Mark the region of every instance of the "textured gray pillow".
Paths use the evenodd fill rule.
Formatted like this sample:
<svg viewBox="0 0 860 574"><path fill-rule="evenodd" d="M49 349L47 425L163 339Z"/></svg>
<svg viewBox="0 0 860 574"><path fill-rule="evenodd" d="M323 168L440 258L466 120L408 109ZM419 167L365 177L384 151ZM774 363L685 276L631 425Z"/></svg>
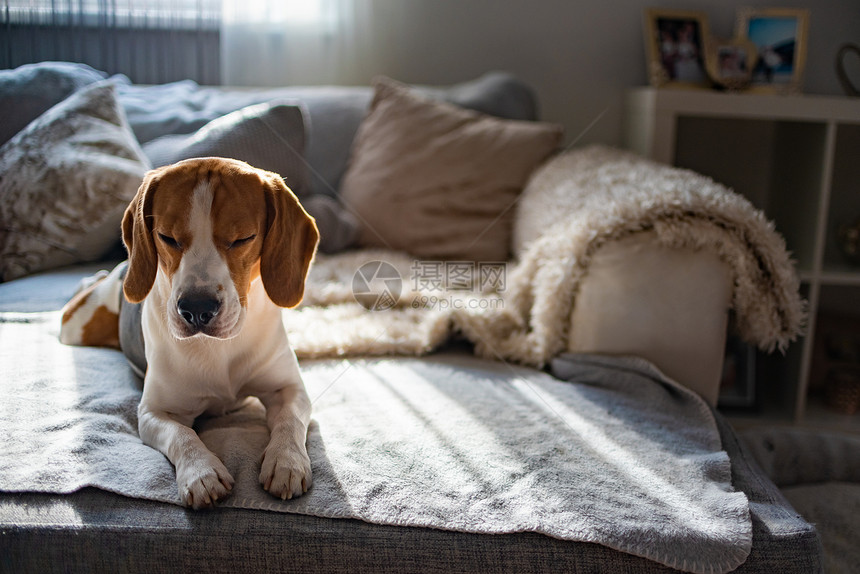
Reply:
<svg viewBox="0 0 860 574"><path fill-rule="evenodd" d="M280 174L292 191L301 197L307 190L307 167L304 159L305 133L304 114L302 108L293 101L280 100L248 106L213 120L191 134L165 135L142 145L144 152L156 168L186 159L197 157L222 157L242 160L257 168Z"/></svg>
<svg viewBox="0 0 860 574"><path fill-rule="evenodd" d="M73 94L41 115L0 148L0 279L5 281L38 271L74 263L98 259L119 241L122 214L136 192L149 165L134 137L116 98L113 83L106 81L93 84Z"/></svg>

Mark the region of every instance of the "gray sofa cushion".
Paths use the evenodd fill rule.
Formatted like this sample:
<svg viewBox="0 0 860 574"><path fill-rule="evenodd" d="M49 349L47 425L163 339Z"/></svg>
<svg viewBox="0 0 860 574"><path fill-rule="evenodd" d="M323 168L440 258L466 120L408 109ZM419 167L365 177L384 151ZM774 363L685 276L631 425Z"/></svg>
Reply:
<svg viewBox="0 0 860 574"><path fill-rule="evenodd" d="M860 562L860 552L858 520L860 505L860 435L787 426L752 428L740 433L741 443L747 447L768 477L779 486L787 499L809 521L814 523L822 538L825 572L854 572Z"/></svg>
<svg viewBox="0 0 860 574"><path fill-rule="evenodd" d="M301 101L308 112L307 137L305 154L310 166L310 192L335 196L348 159L353 139L371 101L372 91L371 87L308 86L250 90L207 87L200 87L190 80L156 86L141 86L128 84L120 86L119 96L137 138L143 144L163 135L191 133L217 117L250 105L281 98ZM445 88L419 87L427 94L464 107L508 119L533 120L537 117L536 99L530 87L510 74L495 71L471 81Z"/></svg>
<svg viewBox="0 0 860 574"><path fill-rule="evenodd" d="M838 481L860 483L860 436L846 433L822 431L790 427L765 427L746 430L741 435L742 440L771 480L780 487Z"/></svg>
<svg viewBox="0 0 860 574"><path fill-rule="evenodd" d="M753 545L746 563L736 570L737 573L750 572L772 573L777 572L804 572L813 573L822 572L822 548L819 536L814 526L806 521L790 504L757 463L753 454L742 444L726 419L715 412L717 422L724 448L732 460L732 483L735 488L746 493L749 500L753 531Z"/></svg>

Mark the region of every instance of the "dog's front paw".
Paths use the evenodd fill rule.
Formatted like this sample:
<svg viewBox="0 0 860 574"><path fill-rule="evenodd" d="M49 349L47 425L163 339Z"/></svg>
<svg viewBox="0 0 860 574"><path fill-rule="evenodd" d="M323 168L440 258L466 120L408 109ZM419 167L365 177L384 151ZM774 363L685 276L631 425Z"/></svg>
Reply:
<svg viewBox="0 0 860 574"><path fill-rule="evenodd" d="M217 501L226 497L232 489L234 480L225 466L215 455L209 453L201 458L182 462L177 467L177 480L180 496L186 505L198 509L212 507Z"/></svg>
<svg viewBox="0 0 860 574"><path fill-rule="evenodd" d="M310 461L304 445L299 445L288 447L276 444L273 440L267 447L263 457L260 476L260 482L264 489L271 494L284 500L300 496L310 488L312 483L312 477Z"/></svg>

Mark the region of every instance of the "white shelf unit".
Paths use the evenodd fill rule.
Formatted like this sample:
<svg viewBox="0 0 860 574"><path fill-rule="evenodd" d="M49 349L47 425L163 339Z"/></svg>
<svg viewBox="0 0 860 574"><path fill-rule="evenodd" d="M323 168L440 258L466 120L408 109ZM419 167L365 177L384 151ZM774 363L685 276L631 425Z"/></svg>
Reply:
<svg viewBox="0 0 860 574"><path fill-rule="evenodd" d="M804 294L809 303L810 317L806 336L791 346L787 355L757 356L757 385L761 387L763 414L800 423L842 426L860 427L860 414L852 418L834 416L815 402L824 376L816 361L823 341L816 341L816 327L822 316L860 318L860 268L846 263L835 241L838 227L860 217L860 99L818 96L787 96L714 92L705 90L638 88L627 93L625 123L625 143L628 148L650 158L703 173L741 193L773 220L796 260Z"/></svg>

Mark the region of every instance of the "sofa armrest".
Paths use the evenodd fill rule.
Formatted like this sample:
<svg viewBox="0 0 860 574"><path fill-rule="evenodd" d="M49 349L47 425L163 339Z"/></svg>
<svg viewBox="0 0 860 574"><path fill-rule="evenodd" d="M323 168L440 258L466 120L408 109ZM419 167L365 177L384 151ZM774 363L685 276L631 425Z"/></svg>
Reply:
<svg viewBox="0 0 860 574"><path fill-rule="evenodd" d="M683 248L668 247L659 243L653 231L642 231L605 243L594 254L587 274L581 282L576 304L572 312L567 351L639 356L650 361L669 377L698 393L711 405L716 405L723 364L726 333L732 293L731 270L714 253Z"/></svg>
<svg viewBox="0 0 860 574"><path fill-rule="evenodd" d="M698 390L710 403L715 402L721 370L728 308L733 312L733 329L743 341L766 352L782 351L803 332L807 307L800 294L800 282L784 240L764 214L742 196L700 174L647 160L632 153L598 145L562 152L537 169L521 195L514 220L513 249L518 261L506 288L504 316L494 324L470 331L489 341L475 346L479 353L494 349L500 357L540 367L563 351L633 353L652 360L671 377Z"/></svg>

